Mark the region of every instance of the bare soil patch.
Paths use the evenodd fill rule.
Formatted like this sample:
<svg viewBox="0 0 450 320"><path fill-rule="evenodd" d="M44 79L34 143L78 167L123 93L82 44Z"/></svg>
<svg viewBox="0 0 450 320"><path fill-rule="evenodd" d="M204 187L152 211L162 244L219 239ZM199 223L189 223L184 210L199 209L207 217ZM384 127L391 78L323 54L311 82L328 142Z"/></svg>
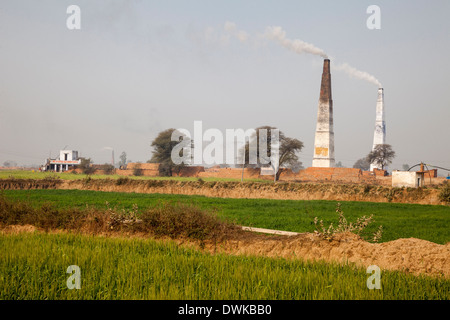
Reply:
<svg viewBox="0 0 450 320"><path fill-rule="evenodd" d="M383 270L397 270L417 275L424 274L432 276L443 276L447 279L450 275L450 243L443 245L415 238L401 239L383 243L370 243L351 233L340 234L332 241L325 240L314 234L309 233L296 236L286 237L252 237L242 240L229 240L221 244L219 249L226 253L278 257L293 259L299 258L312 261L321 260L340 263L353 263L359 266L367 267L371 265L377 265Z"/></svg>

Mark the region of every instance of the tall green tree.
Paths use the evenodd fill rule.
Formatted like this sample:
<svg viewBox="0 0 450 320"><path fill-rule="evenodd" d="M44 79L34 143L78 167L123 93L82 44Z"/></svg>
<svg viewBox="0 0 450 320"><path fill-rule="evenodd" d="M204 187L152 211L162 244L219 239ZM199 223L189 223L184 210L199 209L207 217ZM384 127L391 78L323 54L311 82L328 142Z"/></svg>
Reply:
<svg viewBox="0 0 450 320"><path fill-rule="evenodd" d="M175 164L172 160L171 156L172 154L172 149L181 141L172 141L172 135L176 129L170 128L159 133L157 137L153 141L151 145L154 150L151 152L153 153L152 158L147 162L152 163L160 163L159 172L161 176L172 176L173 173L178 173L185 164Z"/></svg>

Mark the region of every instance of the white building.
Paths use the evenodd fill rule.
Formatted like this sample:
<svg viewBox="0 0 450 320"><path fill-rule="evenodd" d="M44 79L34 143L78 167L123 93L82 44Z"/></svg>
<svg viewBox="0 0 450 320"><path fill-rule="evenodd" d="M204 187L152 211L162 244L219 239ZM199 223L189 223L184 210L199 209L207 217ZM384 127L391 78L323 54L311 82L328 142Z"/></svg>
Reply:
<svg viewBox="0 0 450 320"><path fill-rule="evenodd" d="M409 187L414 188L423 187L424 183L424 172L422 171L415 172L413 171L393 171L392 174L392 186L395 187Z"/></svg>
<svg viewBox="0 0 450 320"><path fill-rule="evenodd" d="M81 160L78 156L78 151L72 150L60 150L60 154L58 158L54 159L50 159L50 158L46 160L46 164L42 168L42 170L47 171L61 172L69 170L72 167L81 164Z"/></svg>

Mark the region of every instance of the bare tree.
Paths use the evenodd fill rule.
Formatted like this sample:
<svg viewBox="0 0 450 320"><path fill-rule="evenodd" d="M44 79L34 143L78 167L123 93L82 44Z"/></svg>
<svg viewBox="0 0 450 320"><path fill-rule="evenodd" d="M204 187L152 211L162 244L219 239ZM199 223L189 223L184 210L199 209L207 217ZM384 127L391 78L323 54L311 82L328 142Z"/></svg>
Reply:
<svg viewBox="0 0 450 320"><path fill-rule="evenodd" d="M299 168L302 168L302 164L299 160L297 153L300 152L303 147L303 143L299 140L294 138L286 137L283 132L279 131L279 159L278 166L275 178L278 181L280 173L280 167L285 167L290 168L294 170L299 170ZM257 151L256 149L257 157L257 164L253 165L256 167L262 167L261 161L264 157L265 162L270 161L269 157L265 155L259 153L259 145L260 141L259 136L260 129L267 129L267 136L266 145L267 154L271 154L271 136L272 138L271 130L277 128L269 126L263 126L255 129L256 133L251 139L256 139ZM245 164L248 165L249 161L250 144L248 141L245 146Z"/></svg>
<svg viewBox="0 0 450 320"><path fill-rule="evenodd" d="M367 158L368 162L381 167L382 171L388 164L392 163L392 159L395 158L395 151L393 151L392 146L388 144L380 144L375 146L374 150L373 150L368 154Z"/></svg>
<svg viewBox="0 0 450 320"><path fill-rule="evenodd" d="M119 166L121 167L125 167L127 163L127 155L125 151L121 153L120 157Z"/></svg>

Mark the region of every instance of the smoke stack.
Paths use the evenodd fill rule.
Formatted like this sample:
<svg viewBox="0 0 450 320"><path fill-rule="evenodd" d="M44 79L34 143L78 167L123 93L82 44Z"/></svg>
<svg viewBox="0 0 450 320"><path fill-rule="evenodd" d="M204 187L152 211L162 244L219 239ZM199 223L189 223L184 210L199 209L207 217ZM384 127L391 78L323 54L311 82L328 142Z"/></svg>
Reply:
<svg viewBox="0 0 450 320"><path fill-rule="evenodd" d="M324 62L318 110L317 123L316 128L314 150L314 155L312 165L314 167L335 167L334 148L333 114L333 106L331 88L330 59L325 59Z"/></svg>
<svg viewBox="0 0 450 320"><path fill-rule="evenodd" d="M375 125L373 145L372 150L374 150L377 145L381 144L385 144L386 140L386 128L384 110L384 91L383 87L378 89L378 94L376 110L376 120ZM370 170L371 172L374 168L381 169L381 166L377 166L376 164L370 164Z"/></svg>

